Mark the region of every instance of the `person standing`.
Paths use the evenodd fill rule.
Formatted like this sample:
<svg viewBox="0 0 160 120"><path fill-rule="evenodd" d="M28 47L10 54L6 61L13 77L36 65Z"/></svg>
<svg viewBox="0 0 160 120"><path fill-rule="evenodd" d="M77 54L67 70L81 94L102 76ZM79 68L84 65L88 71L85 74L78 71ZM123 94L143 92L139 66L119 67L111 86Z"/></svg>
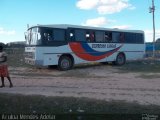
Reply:
<svg viewBox="0 0 160 120"><path fill-rule="evenodd" d="M4 80L4 79L6 76L10 84L10 87L14 87L13 86L11 79L9 75L8 68L8 66L6 62L7 62L7 54L3 51L3 47L4 46L0 45L0 75L2 83L2 85L0 87L5 87Z"/></svg>

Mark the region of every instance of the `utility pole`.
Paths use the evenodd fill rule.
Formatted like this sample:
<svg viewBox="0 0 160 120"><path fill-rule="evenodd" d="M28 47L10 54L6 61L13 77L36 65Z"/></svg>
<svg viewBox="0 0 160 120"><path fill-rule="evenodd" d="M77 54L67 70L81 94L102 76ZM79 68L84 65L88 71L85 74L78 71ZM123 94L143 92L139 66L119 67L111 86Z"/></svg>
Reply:
<svg viewBox="0 0 160 120"><path fill-rule="evenodd" d="M152 7L149 8L149 13L153 13L152 14L153 19L152 17L153 20L153 58L155 58L155 9L154 0L152 0Z"/></svg>

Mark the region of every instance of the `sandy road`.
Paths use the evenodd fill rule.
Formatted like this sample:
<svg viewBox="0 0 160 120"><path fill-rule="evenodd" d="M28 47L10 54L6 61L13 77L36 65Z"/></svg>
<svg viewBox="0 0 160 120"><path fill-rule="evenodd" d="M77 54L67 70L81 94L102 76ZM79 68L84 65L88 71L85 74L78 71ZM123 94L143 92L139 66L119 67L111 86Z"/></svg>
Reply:
<svg viewBox="0 0 160 120"><path fill-rule="evenodd" d="M36 95L55 96L78 97L85 97L92 98L109 101L114 100L120 100L130 102L136 102L142 104L149 104L160 105L160 78L146 79L140 77L141 73L123 73L119 72L116 68L108 66L97 66L93 68L89 67L84 69L75 69L68 71L62 72L55 70L48 70L44 69L40 70L35 69L11 68L10 67L12 80L14 84L14 88L8 88L8 81L5 81L7 87L3 88L0 88L0 93L12 93L30 95ZM25 72L25 75L22 74Z"/></svg>

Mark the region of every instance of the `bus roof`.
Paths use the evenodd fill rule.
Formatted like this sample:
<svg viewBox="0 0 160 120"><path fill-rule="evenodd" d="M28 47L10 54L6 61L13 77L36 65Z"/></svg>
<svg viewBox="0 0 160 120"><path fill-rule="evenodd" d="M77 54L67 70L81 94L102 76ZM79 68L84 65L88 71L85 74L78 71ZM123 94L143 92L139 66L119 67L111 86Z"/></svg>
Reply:
<svg viewBox="0 0 160 120"><path fill-rule="evenodd" d="M53 24L49 25L36 25L29 28L29 29L35 27L40 27L55 28L59 28L63 29L74 28L84 29L95 30L102 30L111 31L126 32L140 33L144 33L144 31L140 30L127 30L115 28L108 28L98 27L84 26L77 25L63 24Z"/></svg>

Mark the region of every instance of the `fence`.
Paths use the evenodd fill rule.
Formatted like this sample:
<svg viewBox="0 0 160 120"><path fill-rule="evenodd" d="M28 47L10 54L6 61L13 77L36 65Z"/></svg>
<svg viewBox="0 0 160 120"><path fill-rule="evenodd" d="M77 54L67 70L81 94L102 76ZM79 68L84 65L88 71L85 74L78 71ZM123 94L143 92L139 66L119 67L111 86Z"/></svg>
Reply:
<svg viewBox="0 0 160 120"><path fill-rule="evenodd" d="M147 58L153 57L153 51L146 51L145 56ZM155 51L155 58L156 58L160 59L160 51Z"/></svg>

